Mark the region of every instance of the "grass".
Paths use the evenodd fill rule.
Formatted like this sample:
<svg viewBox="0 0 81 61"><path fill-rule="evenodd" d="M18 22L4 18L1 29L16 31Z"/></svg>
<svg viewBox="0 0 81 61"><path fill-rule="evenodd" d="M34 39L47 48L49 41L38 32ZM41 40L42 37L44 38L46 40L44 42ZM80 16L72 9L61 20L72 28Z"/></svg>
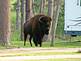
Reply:
<svg viewBox="0 0 81 61"><path fill-rule="evenodd" d="M23 42L25 41L22 41L18 38L20 38L18 34L20 33L16 32L13 32L13 36L12 34L10 44L12 45L6 47L9 48L30 48L31 47L29 41L26 42L26 46L25 47ZM71 41L65 42L59 42L62 40L57 40L54 42L54 46L52 47L61 48L81 48L81 42L76 41L74 42L75 41L69 42ZM49 41L45 42L43 42L42 47L45 48L50 48L50 46L51 42ZM1 49L7 48L4 46L0 46L0 50ZM33 42L32 41L33 47L34 48L35 47Z"/></svg>
<svg viewBox="0 0 81 61"><path fill-rule="evenodd" d="M76 42L78 41L74 42L55 42L53 47L62 48L80 48L81 46L81 42ZM17 41L13 40L15 41L11 41L11 45L15 45L15 47L31 47L29 41L27 41L26 46L23 45L23 41ZM43 42L42 47L44 47L47 48L45 47L50 48L51 41L50 43L50 41L48 42ZM32 44L33 42L33 47L35 47L33 41Z"/></svg>
<svg viewBox="0 0 81 61"><path fill-rule="evenodd" d="M25 61L81 61L81 59L75 58L77 59L73 58L69 58L71 59L54 59L42 60L22 60Z"/></svg>
<svg viewBox="0 0 81 61"><path fill-rule="evenodd" d="M16 54L16 56L40 56L45 55L43 56L52 55L59 55L59 54L63 55L66 54L64 55L72 54L76 54L78 53L70 52L41 52L37 53L33 53L21 54Z"/></svg>
<svg viewBox="0 0 81 61"><path fill-rule="evenodd" d="M73 55L77 54L81 54L81 53L71 52L36 52L28 51L16 52L17 51L13 52L14 51L10 52L6 52L5 55L0 55L0 57L6 57L19 56L42 56L55 55L66 55L70 54ZM4 53L3 52L3 54L4 54Z"/></svg>
<svg viewBox="0 0 81 61"><path fill-rule="evenodd" d="M72 48L80 48L81 46L81 42L76 42L78 41L74 42L63 42L57 43L56 42L55 47L59 47Z"/></svg>
<svg viewBox="0 0 81 61"><path fill-rule="evenodd" d="M25 41L21 41L19 38L20 38L18 34L20 33L14 32L13 33L13 34L11 38L10 45L8 46L1 46L0 44L0 49L11 48L31 48L29 41L26 41L26 45L25 47L23 42ZM74 42L59 42L62 40L57 40L54 42L54 46L52 47L56 48L54 47L59 48L81 48L81 42L76 41ZM47 42L43 42L42 47L45 48L50 48L51 46L50 47L51 42L49 41L45 41ZM32 45L33 49L35 46L32 40L33 47Z"/></svg>
<svg viewBox="0 0 81 61"><path fill-rule="evenodd" d="M43 59L39 60L16 60L19 61L81 61L81 59L77 58L68 58L70 59L66 58L64 59L47 59L41 60ZM5 59L0 59L1 61L5 61ZM11 61L7 59L6 59L6 61ZM12 61L14 61L13 59Z"/></svg>

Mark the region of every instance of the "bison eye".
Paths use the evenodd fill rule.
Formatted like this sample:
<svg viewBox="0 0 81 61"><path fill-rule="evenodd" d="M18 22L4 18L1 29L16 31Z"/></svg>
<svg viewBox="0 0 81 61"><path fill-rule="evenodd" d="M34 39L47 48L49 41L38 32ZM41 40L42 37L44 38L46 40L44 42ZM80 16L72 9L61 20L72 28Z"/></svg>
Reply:
<svg viewBox="0 0 81 61"><path fill-rule="evenodd" d="M47 27L51 26L50 25L46 23L45 26Z"/></svg>

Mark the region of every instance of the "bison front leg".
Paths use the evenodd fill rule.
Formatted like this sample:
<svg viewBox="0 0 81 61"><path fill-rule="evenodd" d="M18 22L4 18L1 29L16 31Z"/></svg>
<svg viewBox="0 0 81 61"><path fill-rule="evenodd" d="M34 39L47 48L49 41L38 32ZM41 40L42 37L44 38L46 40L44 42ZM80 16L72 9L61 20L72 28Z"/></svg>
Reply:
<svg viewBox="0 0 81 61"><path fill-rule="evenodd" d="M39 46L41 47L42 45L42 40L40 38L38 41Z"/></svg>

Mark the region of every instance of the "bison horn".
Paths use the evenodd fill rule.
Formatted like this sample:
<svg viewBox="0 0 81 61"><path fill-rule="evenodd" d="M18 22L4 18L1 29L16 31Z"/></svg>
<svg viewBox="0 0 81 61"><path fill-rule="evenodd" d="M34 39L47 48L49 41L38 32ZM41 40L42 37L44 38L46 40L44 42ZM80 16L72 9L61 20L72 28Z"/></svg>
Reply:
<svg viewBox="0 0 81 61"><path fill-rule="evenodd" d="M44 21L40 21L45 17L43 16L42 15L39 19L39 22L43 23L42 22Z"/></svg>

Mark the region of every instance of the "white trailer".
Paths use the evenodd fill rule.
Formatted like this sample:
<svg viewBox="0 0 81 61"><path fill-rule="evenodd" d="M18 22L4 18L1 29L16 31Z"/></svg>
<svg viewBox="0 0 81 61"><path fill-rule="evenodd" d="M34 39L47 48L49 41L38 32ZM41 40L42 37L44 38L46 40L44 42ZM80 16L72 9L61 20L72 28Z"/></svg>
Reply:
<svg viewBox="0 0 81 61"><path fill-rule="evenodd" d="M65 34L74 35L81 35L81 0L65 0L65 10L64 14L65 12L64 21L64 30Z"/></svg>

